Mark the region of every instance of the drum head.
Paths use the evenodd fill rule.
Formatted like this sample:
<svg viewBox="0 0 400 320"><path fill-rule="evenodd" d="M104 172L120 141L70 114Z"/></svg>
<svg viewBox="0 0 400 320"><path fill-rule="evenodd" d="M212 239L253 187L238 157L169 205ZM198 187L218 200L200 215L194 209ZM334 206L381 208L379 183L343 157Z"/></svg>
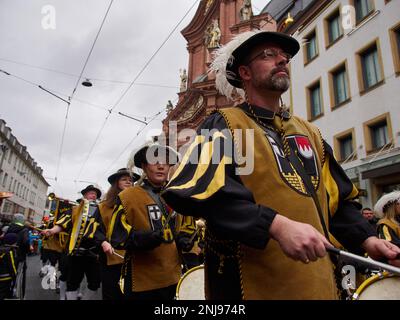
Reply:
<svg viewBox="0 0 400 320"><path fill-rule="evenodd" d="M372 277L367 279L360 287L357 291L355 295L357 300L400 300L400 277L393 276L386 274L384 275L376 275Z"/></svg>
<svg viewBox="0 0 400 320"><path fill-rule="evenodd" d="M182 277L179 282L177 286L176 297L179 300L205 300L204 283L205 285L204 274L204 266L202 265L193 268L187 271Z"/></svg>

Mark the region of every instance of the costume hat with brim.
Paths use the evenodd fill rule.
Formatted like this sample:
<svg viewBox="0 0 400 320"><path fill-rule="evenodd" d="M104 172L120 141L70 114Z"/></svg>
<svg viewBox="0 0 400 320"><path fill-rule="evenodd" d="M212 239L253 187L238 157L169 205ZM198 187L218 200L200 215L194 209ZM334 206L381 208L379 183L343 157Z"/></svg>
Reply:
<svg viewBox="0 0 400 320"><path fill-rule="evenodd" d="M383 195L377 202L374 207L374 211L375 215L379 218L383 218L386 211L391 205L395 204L400 201L400 191L394 191L390 193Z"/></svg>
<svg viewBox="0 0 400 320"><path fill-rule="evenodd" d="M172 147L153 142L148 144L147 144L142 147L135 153L133 159L134 161L134 165L138 168L142 169L142 165L149 163L154 164L158 162L162 163L166 163L170 165L174 165L178 163L180 158L179 153L175 151Z"/></svg>
<svg viewBox="0 0 400 320"><path fill-rule="evenodd" d="M251 49L260 44L267 43L273 43L278 45L285 51L293 56L299 51L300 45L295 39L285 34L277 32L271 32L256 30L251 30L234 36L230 41L216 50L213 54L213 60L210 66L209 72L215 72L215 86L220 93L232 101L236 101L238 97L245 98L245 94L242 88L242 82L238 72L239 66L246 63L246 59L251 52Z"/></svg>
<svg viewBox="0 0 400 320"><path fill-rule="evenodd" d="M84 196L87 192L91 191L95 191L97 195L97 199L99 199L101 197L102 193L99 189L92 185L90 185L88 186L80 192Z"/></svg>
<svg viewBox="0 0 400 320"><path fill-rule="evenodd" d="M240 78L238 70L240 65L242 65L249 54L253 48L261 44L268 43L273 43L279 45L285 52L289 53L292 57L296 55L300 48L299 42L291 36L282 33L276 32L271 32L265 31L263 32L259 32L250 37L242 43L232 52L232 56L227 63L226 68L227 75L231 75L227 79L230 84L238 88L242 88L242 82Z"/></svg>
<svg viewBox="0 0 400 320"><path fill-rule="evenodd" d="M132 178L132 182L135 182L139 180L140 179L140 175L133 173L126 168L121 168L116 172L108 177L108 181L111 185L112 184L116 181L123 176L129 176Z"/></svg>

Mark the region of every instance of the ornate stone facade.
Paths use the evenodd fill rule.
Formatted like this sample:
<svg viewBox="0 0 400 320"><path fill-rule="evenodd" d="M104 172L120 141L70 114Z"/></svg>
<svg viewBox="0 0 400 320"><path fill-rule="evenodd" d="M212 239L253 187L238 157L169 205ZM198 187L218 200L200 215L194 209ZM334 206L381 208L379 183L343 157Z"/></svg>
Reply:
<svg viewBox="0 0 400 320"><path fill-rule="evenodd" d="M218 44L222 45L230 41L236 34L255 29L259 29L276 31L276 23L268 13L258 15L244 21L241 14L241 10L244 6L244 0L202 0L191 22L181 32L187 41L187 47L189 54L189 59L187 69L187 89L178 93L179 99L176 106L168 112L167 116L163 121L163 131L168 134L168 125L170 121L176 121L178 132L186 128L196 129L202 122L207 115L217 108L221 108L232 105L227 99L217 93L214 82L215 77L212 73L208 73L208 69L213 57L213 53L219 46L215 43L210 43L210 37L209 33L212 26L218 26L220 34L217 36Z"/></svg>

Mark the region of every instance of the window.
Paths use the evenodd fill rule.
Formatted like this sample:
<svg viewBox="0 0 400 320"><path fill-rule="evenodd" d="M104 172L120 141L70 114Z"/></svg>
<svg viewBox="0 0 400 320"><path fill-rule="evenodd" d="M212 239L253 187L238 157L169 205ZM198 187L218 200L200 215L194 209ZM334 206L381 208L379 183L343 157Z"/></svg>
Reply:
<svg viewBox="0 0 400 320"><path fill-rule="evenodd" d="M378 151L387 145L391 144L393 140L391 124L390 117L389 113L386 113L371 120L365 123L364 124L364 132L366 143L366 149L367 153L372 153Z"/></svg>
<svg viewBox="0 0 400 320"><path fill-rule="evenodd" d="M9 190L12 191L12 189L13 177L11 177L9 186Z"/></svg>
<svg viewBox="0 0 400 320"><path fill-rule="evenodd" d="M4 188L5 186L6 188L7 178L8 180L8 175L9 174L5 173L2 184Z"/></svg>
<svg viewBox="0 0 400 320"><path fill-rule="evenodd" d="M304 43L303 51L305 59L303 64L307 64L313 60L318 56L318 48L316 32L315 30L308 35L303 39Z"/></svg>
<svg viewBox="0 0 400 320"><path fill-rule="evenodd" d="M307 90L308 120L310 121L315 119L323 115L322 96L321 91L320 80L317 81L317 82L309 86Z"/></svg>
<svg viewBox="0 0 400 320"><path fill-rule="evenodd" d="M392 51L393 59L394 63L394 67L396 75L400 75L400 23L398 24L392 28L391 28L389 32L390 36Z"/></svg>
<svg viewBox="0 0 400 320"><path fill-rule="evenodd" d="M375 40L374 42L358 52L357 53L356 58L358 69L358 78L361 94L368 90L373 88L382 83L384 79L383 65L382 63L379 45L379 41Z"/></svg>
<svg viewBox="0 0 400 320"><path fill-rule="evenodd" d="M349 130L348 130L339 134L334 137L334 143L335 155L339 162L345 161L347 162L351 160L355 160L357 156L356 150L355 137L354 128Z"/></svg>
<svg viewBox="0 0 400 320"><path fill-rule="evenodd" d="M336 9L333 13L328 16L324 21L325 29L325 38L327 46L328 47L334 43L343 36L343 32L341 24L341 19L339 9Z"/></svg>
<svg viewBox="0 0 400 320"><path fill-rule="evenodd" d="M371 13L374 11L374 7L372 1L373 0L354 0L355 11L356 17L356 24L358 24Z"/></svg>
<svg viewBox="0 0 400 320"><path fill-rule="evenodd" d="M8 163L11 164L12 158L12 151L10 150L9 154Z"/></svg>
<svg viewBox="0 0 400 320"><path fill-rule="evenodd" d="M371 134L372 146L373 149L377 149L382 147L388 143L389 143L388 132L387 124L386 121L385 122L379 123L375 125L370 127Z"/></svg>
<svg viewBox="0 0 400 320"><path fill-rule="evenodd" d="M332 108L337 107L349 101L350 99L349 80L347 70L346 62L339 65L329 72L329 83L331 103Z"/></svg>
<svg viewBox="0 0 400 320"><path fill-rule="evenodd" d="M352 135L351 137L350 135L346 137L341 139L340 142L340 153L342 157L342 159L347 159L352 155L353 151L352 140Z"/></svg>

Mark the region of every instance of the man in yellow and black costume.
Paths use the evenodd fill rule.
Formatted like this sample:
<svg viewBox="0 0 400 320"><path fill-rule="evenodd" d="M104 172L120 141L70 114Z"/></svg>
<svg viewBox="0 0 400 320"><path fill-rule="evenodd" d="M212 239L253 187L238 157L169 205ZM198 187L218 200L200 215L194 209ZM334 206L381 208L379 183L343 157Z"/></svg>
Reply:
<svg viewBox="0 0 400 320"><path fill-rule="evenodd" d="M96 200L101 197L101 190L91 184L81 191L83 197L79 203L79 205L74 207L66 212L60 217L53 228L44 230L43 233L47 236L51 236L62 232L66 232L70 235L67 247L68 260L67 264L68 272L66 296L68 300L78 300L78 290L85 275L86 276L88 289L85 293L83 299L86 300L92 300L96 298L98 289L101 283L100 274L100 267L98 259L98 248L94 239L94 235L98 226L94 215L97 208L97 204Z"/></svg>
<svg viewBox="0 0 400 320"><path fill-rule="evenodd" d="M179 213L204 217L206 221L205 256L206 299L338 299L337 290L332 262L326 252L326 247L331 247L332 235L349 250L360 253L365 249L372 256L393 259L398 252L390 244L377 238L375 232L359 213L360 206L352 200L357 196L357 191L333 156L332 151L315 126L291 114L281 106L280 96L289 86L289 72L287 65L291 57L297 53L300 46L294 38L281 33L260 31L243 33L218 50L213 65L216 75L217 89L225 95L242 93L245 102L234 107L219 110L206 119L171 180L162 195L166 202Z"/></svg>

